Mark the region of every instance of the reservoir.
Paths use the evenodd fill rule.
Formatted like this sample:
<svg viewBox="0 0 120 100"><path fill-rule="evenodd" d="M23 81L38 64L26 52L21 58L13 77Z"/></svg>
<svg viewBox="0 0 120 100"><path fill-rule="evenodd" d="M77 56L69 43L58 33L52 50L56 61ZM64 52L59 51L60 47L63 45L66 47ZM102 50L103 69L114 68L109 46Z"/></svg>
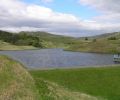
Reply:
<svg viewBox="0 0 120 100"><path fill-rule="evenodd" d="M68 68L66 67L71 68L80 67L78 68L85 67L97 66L108 65L114 65L115 63L113 61L113 55L111 54L104 54L90 53L74 52L69 51L65 51L62 49L42 49L38 50L29 50L13 51L0 51L1 56L2 55L6 55L20 62L24 65L29 68Z"/></svg>

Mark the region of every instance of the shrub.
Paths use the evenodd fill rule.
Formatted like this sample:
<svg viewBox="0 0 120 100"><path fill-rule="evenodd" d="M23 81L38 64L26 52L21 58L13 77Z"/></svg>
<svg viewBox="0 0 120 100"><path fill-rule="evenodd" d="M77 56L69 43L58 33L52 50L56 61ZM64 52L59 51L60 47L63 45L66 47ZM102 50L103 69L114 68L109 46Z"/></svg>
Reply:
<svg viewBox="0 0 120 100"><path fill-rule="evenodd" d="M108 40L117 40L117 38L115 37L109 37Z"/></svg>

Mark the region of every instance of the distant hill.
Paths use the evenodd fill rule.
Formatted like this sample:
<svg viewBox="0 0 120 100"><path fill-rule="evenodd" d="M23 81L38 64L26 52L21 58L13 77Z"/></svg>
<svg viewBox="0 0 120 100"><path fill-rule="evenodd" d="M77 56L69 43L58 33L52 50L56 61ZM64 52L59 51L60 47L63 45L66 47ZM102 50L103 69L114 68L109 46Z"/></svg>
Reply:
<svg viewBox="0 0 120 100"><path fill-rule="evenodd" d="M17 34L9 33L11 32L0 31L0 39L1 41L6 42L13 45L20 46L30 46L38 48L63 48L65 50L77 51L88 52L105 53L116 53L120 52L119 47L120 49L120 32L108 33L91 37L87 37L77 38L66 36L59 35L55 35L50 33L44 32L21 32Z"/></svg>
<svg viewBox="0 0 120 100"><path fill-rule="evenodd" d="M0 31L0 40L4 41L5 42L10 43L14 45L21 46L33 46L39 48L65 48L69 46L70 43L71 45L73 41L74 42L76 39L72 37L70 37L59 35L55 35L50 33L44 32L24 32L16 33L16 34L14 33L2 31Z"/></svg>
<svg viewBox="0 0 120 100"><path fill-rule="evenodd" d="M20 32L20 34L26 34L31 35L36 37L40 37L38 38L44 41L58 43L68 43L74 41L75 39L74 37L59 35L57 35L46 32L42 32L38 31L39 32Z"/></svg>
<svg viewBox="0 0 120 100"><path fill-rule="evenodd" d="M19 34L15 33L17 34L14 33L2 31L0 31L0 39L1 41L9 43L13 45L22 46L32 46L40 48L44 48L43 47L41 43L43 41L38 38L38 37L31 35L25 34L21 34L17 33Z"/></svg>
<svg viewBox="0 0 120 100"><path fill-rule="evenodd" d="M120 32L114 32L112 33L106 33L99 35L93 36L90 38L97 38L98 39L103 38L116 37L120 38Z"/></svg>
<svg viewBox="0 0 120 100"><path fill-rule="evenodd" d="M112 33L108 33L104 34L91 37L87 37L87 41L86 39L85 41L86 36L85 38L79 38L79 39L76 43L72 45L68 48L67 49L67 50L76 51L88 52L101 53L120 53L120 32L116 32Z"/></svg>
<svg viewBox="0 0 120 100"><path fill-rule="evenodd" d="M42 41L41 43L44 49L45 48L68 48L71 43L72 45L75 40L76 42L76 38L68 36L58 35L52 34L47 32L43 32L37 31L39 32L20 32L20 34L24 34L31 35L38 38Z"/></svg>

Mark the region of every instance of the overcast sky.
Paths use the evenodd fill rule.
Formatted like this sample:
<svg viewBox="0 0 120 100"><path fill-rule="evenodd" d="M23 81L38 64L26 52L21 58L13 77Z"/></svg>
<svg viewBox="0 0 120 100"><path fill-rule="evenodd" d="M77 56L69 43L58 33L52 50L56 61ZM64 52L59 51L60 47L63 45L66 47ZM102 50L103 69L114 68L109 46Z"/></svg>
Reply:
<svg viewBox="0 0 120 100"><path fill-rule="evenodd" d="M42 31L51 32L57 34L67 35L79 37L84 36L98 35L99 34L111 32L115 32L120 31L120 0L0 0L0 29L3 30L18 32L21 31Z"/></svg>

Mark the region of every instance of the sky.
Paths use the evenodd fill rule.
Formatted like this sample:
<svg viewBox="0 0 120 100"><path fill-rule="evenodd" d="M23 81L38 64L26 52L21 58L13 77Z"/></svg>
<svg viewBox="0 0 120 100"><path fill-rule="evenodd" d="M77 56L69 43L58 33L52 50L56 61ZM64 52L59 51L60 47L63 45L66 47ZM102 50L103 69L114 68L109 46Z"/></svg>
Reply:
<svg viewBox="0 0 120 100"><path fill-rule="evenodd" d="M72 36L78 37L89 36L97 35L105 33L116 32L120 31L120 0L0 0L0 30L10 31L14 32L27 31L41 31L50 32L54 34L56 34Z"/></svg>

